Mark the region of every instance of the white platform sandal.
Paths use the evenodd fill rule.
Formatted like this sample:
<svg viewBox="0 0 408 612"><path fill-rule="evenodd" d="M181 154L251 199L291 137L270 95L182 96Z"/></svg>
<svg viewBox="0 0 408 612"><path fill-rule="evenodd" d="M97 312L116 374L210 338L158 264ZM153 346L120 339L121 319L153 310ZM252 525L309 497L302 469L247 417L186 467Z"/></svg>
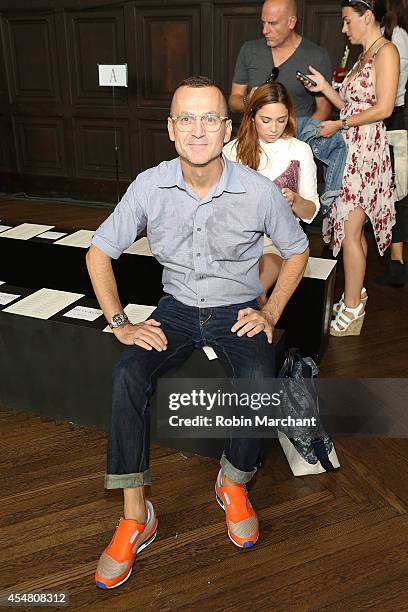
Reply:
<svg viewBox="0 0 408 612"><path fill-rule="evenodd" d="M333 304L332 313L332 317L336 316L340 309L341 304L344 303L344 293L342 293L339 302ZM361 291L361 301L365 308L368 299L368 295L367 291L365 287L363 287Z"/></svg>
<svg viewBox="0 0 408 612"><path fill-rule="evenodd" d="M356 336L360 335L365 316L364 304L362 302L355 308L347 307L343 302L335 318L331 323L330 330L330 335L339 337L344 336Z"/></svg>

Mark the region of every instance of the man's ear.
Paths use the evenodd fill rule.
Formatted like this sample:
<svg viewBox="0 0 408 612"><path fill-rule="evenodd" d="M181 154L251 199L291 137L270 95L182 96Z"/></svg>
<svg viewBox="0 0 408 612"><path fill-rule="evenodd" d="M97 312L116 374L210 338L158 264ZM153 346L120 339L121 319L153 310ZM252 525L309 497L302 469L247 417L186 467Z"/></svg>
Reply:
<svg viewBox="0 0 408 612"><path fill-rule="evenodd" d="M297 22L297 17L295 16L290 16L288 21L288 25L291 30L294 30Z"/></svg>
<svg viewBox="0 0 408 612"><path fill-rule="evenodd" d="M169 116L167 120L167 125L169 137L172 142L176 141L175 140L174 129L174 123L173 121Z"/></svg>
<svg viewBox="0 0 408 612"><path fill-rule="evenodd" d="M226 122L225 126L226 126L223 142L225 143L229 142L231 138L232 126L232 120L228 119Z"/></svg>

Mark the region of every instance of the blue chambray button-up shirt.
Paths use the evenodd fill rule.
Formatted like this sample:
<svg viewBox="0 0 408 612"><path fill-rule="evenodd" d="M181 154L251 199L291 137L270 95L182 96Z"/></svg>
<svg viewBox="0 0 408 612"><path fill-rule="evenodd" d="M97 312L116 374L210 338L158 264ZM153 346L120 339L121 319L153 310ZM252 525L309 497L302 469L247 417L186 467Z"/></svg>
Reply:
<svg viewBox="0 0 408 612"><path fill-rule="evenodd" d="M223 157L224 167L219 181L201 200L184 181L179 158L163 162L137 176L116 208L97 230L92 240L93 244L114 260L134 242L138 234L146 228L150 248L154 256L164 266L163 277L164 291L186 305L204 308L241 303L255 298L262 293L259 277L258 263L263 251L263 234L268 235L285 258L304 252L308 246L308 240L284 198L273 182L250 169Z"/></svg>

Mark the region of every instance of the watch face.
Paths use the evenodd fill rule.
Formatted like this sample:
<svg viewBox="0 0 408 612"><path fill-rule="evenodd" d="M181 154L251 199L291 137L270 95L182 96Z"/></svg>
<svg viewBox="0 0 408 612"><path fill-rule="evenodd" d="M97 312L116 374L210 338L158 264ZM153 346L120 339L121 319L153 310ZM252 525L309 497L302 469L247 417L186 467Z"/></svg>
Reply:
<svg viewBox="0 0 408 612"><path fill-rule="evenodd" d="M119 327L129 320L125 313L119 313L114 315L113 315L111 320L110 327L113 328Z"/></svg>

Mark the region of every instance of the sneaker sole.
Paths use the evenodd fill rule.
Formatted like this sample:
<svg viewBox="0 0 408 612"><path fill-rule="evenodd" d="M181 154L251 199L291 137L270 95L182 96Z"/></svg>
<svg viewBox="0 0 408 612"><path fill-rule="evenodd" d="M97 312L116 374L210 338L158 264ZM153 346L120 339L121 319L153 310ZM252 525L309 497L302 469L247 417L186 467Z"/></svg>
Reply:
<svg viewBox="0 0 408 612"><path fill-rule="evenodd" d="M139 554L148 546L154 541L157 535L157 526L156 529L152 536L142 544L138 550L134 560L126 577L121 581L115 585L111 586L106 586L103 582L97 581L95 583L98 588L105 590L109 590L114 589L119 587L126 582L129 578L131 576L134 564L136 561Z"/></svg>
<svg viewBox="0 0 408 612"><path fill-rule="evenodd" d="M246 546L238 544L232 537L229 530L228 525L227 528L227 533L229 538L234 545L239 548L244 549L252 548L256 543L258 539L258 538L253 542L248 542ZM217 493L217 491L215 491L216 500L219 505L225 513L225 507L222 501L219 497Z"/></svg>

